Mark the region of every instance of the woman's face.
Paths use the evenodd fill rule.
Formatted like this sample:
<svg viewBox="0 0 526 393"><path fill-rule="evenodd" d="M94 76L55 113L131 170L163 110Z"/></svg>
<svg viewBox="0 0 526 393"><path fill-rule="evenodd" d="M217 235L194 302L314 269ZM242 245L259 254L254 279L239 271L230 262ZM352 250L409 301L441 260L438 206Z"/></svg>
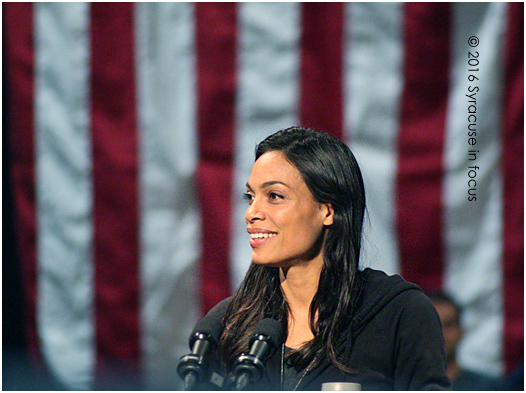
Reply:
<svg viewBox="0 0 526 393"><path fill-rule="evenodd" d="M297 168L290 163L282 152L276 151L271 151L264 154L255 162L247 184L247 192L245 196L249 204L245 214L248 232L251 236L252 258L255 263L284 267L288 267L298 263L318 260L322 262L323 258L321 253L323 239L322 234L325 225L331 225L333 218L331 205L318 203L312 195Z"/></svg>

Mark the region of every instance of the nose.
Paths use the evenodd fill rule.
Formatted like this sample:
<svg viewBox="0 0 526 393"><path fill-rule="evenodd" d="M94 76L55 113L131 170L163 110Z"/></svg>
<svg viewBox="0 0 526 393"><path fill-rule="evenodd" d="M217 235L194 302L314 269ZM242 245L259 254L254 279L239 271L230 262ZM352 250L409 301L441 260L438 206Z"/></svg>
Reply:
<svg viewBox="0 0 526 393"><path fill-rule="evenodd" d="M247 224L252 223L253 223L257 220L263 220L265 217L264 211L261 208L260 204L257 199L258 198L254 198L252 202L248 207L246 210L245 215L245 220Z"/></svg>

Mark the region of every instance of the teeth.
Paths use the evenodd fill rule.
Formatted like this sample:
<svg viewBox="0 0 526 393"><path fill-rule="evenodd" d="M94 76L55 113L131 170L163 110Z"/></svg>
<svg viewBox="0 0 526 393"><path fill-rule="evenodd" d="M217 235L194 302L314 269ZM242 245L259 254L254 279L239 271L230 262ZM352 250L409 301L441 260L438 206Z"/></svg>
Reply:
<svg viewBox="0 0 526 393"><path fill-rule="evenodd" d="M276 233L253 233L252 235L251 233L251 238L254 239L267 238L272 237L276 235Z"/></svg>

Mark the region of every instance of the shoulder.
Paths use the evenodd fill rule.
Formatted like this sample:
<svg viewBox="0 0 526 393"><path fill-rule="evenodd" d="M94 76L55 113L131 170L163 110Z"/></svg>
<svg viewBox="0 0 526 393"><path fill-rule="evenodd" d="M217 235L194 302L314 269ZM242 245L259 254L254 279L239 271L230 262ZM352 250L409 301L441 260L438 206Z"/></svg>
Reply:
<svg viewBox="0 0 526 393"><path fill-rule="evenodd" d="M364 296L375 297L387 300L391 300L400 298L405 301L409 301L427 306L432 305L432 303L428 297L419 286L406 280L397 274L389 275L383 271L367 268L359 272L362 283Z"/></svg>
<svg viewBox="0 0 526 393"><path fill-rule="evenodd" d="M379 285L390 288L394 287L409 288L416 289L421 291L420 287L403 279L400 275L396 274L388 274L384 271L370 268L366 268L358 272L363 282L372 284L376 286Z"/></svg>
<svg viewBox="0 0 526 393"><path fill-rule="evenodd" d="M382 271L367 268L359 272L361 285L358 313L362 319L368 315L377 313L387 308L389 309L394 308L401 312L407 310L407 312L415 312L422 309L433 311L434 309L433 305L429 298L424 294L420 287L405 280L400 275L389 275Z"/></svg>
<svg viewBox="0 0 526 393"><path fill-rule="evenodd" d="M373 297L375 304L395 310L396 314L414 325L425 320L430 320L432 324L439 324L439 318L435 308L431 300L418 285L405 280L399 275L389 275L382 271L370 269L365 269L363 272L365 279L374 288L369 288L368 292L370 296L369 303Z"/></svg>
<svg viewBox="0 0 526 393"><path fill-rule="evenodd" d="M433 304L427 295L416 285L408 282L398 275L389 275L377 270L367 269L362 272L364 283L360 304L355 318L355 327L359 332L372 324L379 326L384 330L389 330L398 347L405 347L410 342L422 340L427 342L431 340L437 341L437 345L440 345L440 340L442 336L440 320Z"/></svg>

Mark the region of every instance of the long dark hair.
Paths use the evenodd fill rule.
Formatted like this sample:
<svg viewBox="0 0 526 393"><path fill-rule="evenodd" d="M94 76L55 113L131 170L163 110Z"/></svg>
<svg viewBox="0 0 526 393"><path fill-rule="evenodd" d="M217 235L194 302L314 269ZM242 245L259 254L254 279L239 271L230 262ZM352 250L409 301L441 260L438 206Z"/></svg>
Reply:
<svg viewBox="0 0 526 393"><path fill-rule="evenodd" d="M343 331L350 323L355 307L359 288L358 271L365 203L365 192L362 176L355 157L345 144L331 135L306 128L292 127L274 133L261 142L256 148L255 160L268 151L282 151L290 163L298 169L315 199L320 203L330 203L334 211L333 224L329 227L323 250L324 265L321 272L318 288L310 307L310 326L315 338L291 354L290 361L299 369L303 369L314 360L314 366L325 356L335 366L345 371L351 370L338 359L337 349ZM274 317L287 328L288 306L281 291L279 268L252 263L240 287L232 298L225 316L225 327L221 339L222 359L229 368L240 353L247 351L249 339L258 321L265 317Z"/></svg>

